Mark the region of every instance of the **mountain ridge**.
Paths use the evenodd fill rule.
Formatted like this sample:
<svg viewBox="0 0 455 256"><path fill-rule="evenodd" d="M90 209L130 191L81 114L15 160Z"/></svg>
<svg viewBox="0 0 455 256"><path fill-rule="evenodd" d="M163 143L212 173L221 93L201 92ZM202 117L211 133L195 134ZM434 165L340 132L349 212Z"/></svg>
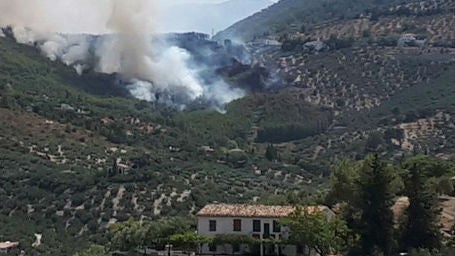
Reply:
<svg viewBox="0 0 455 256"><path fill-rule="evenodd" d="M388 0L384 1L372 0L361 1L357 0L343 0L339 1L329 0L308 0L304 1L294 0L283 0L249 17L234 24L225 30L218 33L214 36L218 40L229 39L235 39L241 41L249 41L257 37L265 37L271 35L275 35L290 29L294 31L300 31L303 26L313 26L330 20L347 19L355 17L369 8L387 6L405 1L395 0Z"/></svg>
<svg viewBox="0 0 455 256"><path fill-rule="evenodd" d="M247 1L237 0L230 0L218 3L200 3L180 4L169 7L163 11L167 14L160 19L160 23L166 24L166 31L179 32L195 31L209 34L220 31L228 27L235 22L249 16L273 3L271 0L251 0ZM182 19L175 19L175 17L189 17Z"/></svg>

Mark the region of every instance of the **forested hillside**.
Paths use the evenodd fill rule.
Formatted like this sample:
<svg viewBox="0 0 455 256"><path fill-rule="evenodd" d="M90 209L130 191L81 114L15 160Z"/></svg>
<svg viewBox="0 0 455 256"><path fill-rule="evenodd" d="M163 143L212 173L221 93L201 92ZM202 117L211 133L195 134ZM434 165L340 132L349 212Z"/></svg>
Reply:
<svg viewBox="0 0 455 256"><path fill-rule="evenodd" d="M251 202L255 200L266 200L273 194L283 195L292 190L306 191L299 184L306 180L320 180L315 174L300 170L295 166L284 167L265 159L265 149L252 145L250 139L253 123L259 122L256 106L265 104L259 127L266 126L287 114L282 123L292 125L298 120L310 120L307 108L327 122L330 117L324 110L305 102L300 102L290 111L279 104L268 104L269 101L280 103L287 91L270 98L265 95L251 96L229 105L226 115L211 110L180 112L170 107L133 99L122 87L116 87L113 77L91 73L78 77L72 69L46 59L34 48L18 44L8 38L0 38L1 121L0 128L1 153L0 166L2 175L0 195L3 201L1 213L2 228L1 239L19 240L25 249L30 250L35 233L43 234L42 244L36 251L44 255L71 255L75 244L85 244L88 238L102 242L105 229L117 221L124 221L131 217L153 219L169 216L189 216L210 201ZM301 128L323 131L311 123ZM318 184L307 185L309 192L317 191Z"/></svg>

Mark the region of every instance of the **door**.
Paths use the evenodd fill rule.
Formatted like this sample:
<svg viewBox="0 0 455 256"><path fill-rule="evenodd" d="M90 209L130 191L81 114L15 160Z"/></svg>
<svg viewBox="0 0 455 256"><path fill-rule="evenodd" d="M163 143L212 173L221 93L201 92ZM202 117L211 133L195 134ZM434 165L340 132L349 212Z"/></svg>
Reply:
<svg viewBox="0 0 455 256"><path fill-rule="evenodd" d="M264 223L263 239L267 239L270 238L270 224L268 223Z"/></svg>

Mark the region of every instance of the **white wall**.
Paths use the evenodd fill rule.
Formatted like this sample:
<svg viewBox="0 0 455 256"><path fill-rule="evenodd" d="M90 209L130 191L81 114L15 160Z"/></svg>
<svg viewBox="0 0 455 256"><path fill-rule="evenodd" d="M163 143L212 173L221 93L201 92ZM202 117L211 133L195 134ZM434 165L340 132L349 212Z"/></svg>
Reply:
<svg viewBox="0 0 455 256"><path fill-rule="evenodd" d="M273 221L279 221L279 218L248 218L226 217L198 217L198 234L208 236L213 236L223 234L230 234L247 235L251 236L254 234L260 235L260 238L263 238L264 230L264 223L268 223L270 226L270 235L278 235L282 234L283 238L287 238L288 232L287 227L281 227L281 232L273 232ZM206 254L215 253L220 253L233 254L232 246L228 245L217 245L215 252L209 252L209 246L206 244L202 246L202 253ZM282 251L286 255L295 255L296 251L296 246L285 246ZM241 231L233 231L233 219L241 219ZM253 220L261 220L261 232L253 232ZM217 225L216 226L216 231L213 232L209 230L209 220L215 220ZM248 246L241 245L239 250L243 252L248 251Z"/></svg>
<svg viewBox="0 0 455 256"><path fill-rule="evenodd" d="M270 226L270 234L280 234L280 232L277 233L273 232L273 221L280 221L276 218L248 218L226 217L198 217L198 233L202 235L206 235L229 234L250 235L255 234L263 234L264 230L264 223L268 223ZM233 231L233 219L240 219L242 226L240 232ZM261 232L253 232L253 220L261 220ZM215 220L217 225L216 232L209 232L209 220Z"/></svg>

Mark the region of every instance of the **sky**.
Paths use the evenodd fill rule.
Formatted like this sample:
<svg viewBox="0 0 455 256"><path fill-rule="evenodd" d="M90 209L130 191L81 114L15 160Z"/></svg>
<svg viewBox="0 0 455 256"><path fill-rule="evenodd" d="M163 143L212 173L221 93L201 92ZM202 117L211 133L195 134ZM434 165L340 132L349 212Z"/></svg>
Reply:
<svg viewBox="0 0 455 256"><path fill-rule="evenodd" d="M193 31L209 33L213 30L216 32L224 29L236 22L268 6L278 0L128 0L128 5L139 4L144 7L137 10L141 13L141 18L145 17L149 20L144 20L140 22L148 22L153 24L154 32L182 32ZM4 25L12 22L16 25L55 32L70 33L86 33L97 34L110 32L107 25L112 11L112 7L117 0L0 0L0 25ZM228 10L221 8L219 4L228 1L236 2Z"/></svg>
<svg viewBox="0 0 455 256"><path fill-rule="evenodd" d="M161 32L176 32L195 31L209 34L218 32L225 29L236 22L247 17L276 2L276 0L195 0L165 1L161 0L159 16L160 26Z"/></svg>

